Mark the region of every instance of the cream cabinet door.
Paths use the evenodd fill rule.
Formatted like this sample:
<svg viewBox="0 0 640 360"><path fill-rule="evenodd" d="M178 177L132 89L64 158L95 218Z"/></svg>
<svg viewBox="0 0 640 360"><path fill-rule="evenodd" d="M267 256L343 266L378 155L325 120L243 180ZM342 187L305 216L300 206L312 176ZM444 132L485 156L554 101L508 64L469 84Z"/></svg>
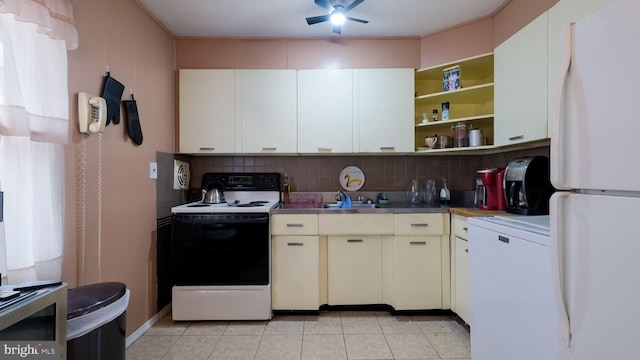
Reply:
<svg viewBox="0 0 640 360"><path fill-rule="evenodd" d="M415 137L414 132L414 90L415 86L414 69L360 69L354 71L357 85L356 89L357 95L357 132L358 146L354 147L358 152L365 153L394 152L414 152Z"/></svg>
<svg viewBox="0 0 640 360"><path fill-rule="evenodd" d="M353 70L347 69L331 70L313 69L313 70L298 70L298 143L297 147L299 153L353 153L353 118L354 114L353 85Z"/></svg>
<svg viewBox="0 0 640 360"><path fill-rule="evenodd" d="M235 70L216 70L184 69L179 71L179 106L179 153L202 154L233 153L239 151L239 126L237 129L236 110L239 100L237 92L236 79L240 74Z"/></svg>
<svg viewBox="0 0 640 360"><path fill-rule="evenodd" d="M277 310L317 310L320 305L320 290L319 241L318 236L272 236L272 309Z"/></svg>
<svg viewBox="0 0 640 360"><path fill-rule="evenodd" d="M494 49L494 75L495 79L494 102L494 141L496 146L502 146L543 139L547 137L547 13L545 12L511 37Z"/></svg>
<svg viewBox="0 0 640 360"><path fill-rule="evenodd" d="M297 133L297 75L295 70L242 70L241 92L242 96L241 105L242 147L242 153L296 153Z"/></svg>
<svg viewBox="0 0 640 360"><path fill-rule="evenodd" d="M382 304L382 247L381 236L369 235L365 236L328 236L328 305L349 305Z"/></svg>
<svg viewBox="0 0 640 360"><path fill-rule="evenodd" d="M394 289L395 295L394 308L398 310L443 309L441 259L441 236L395 236L394 241L394 251L395 255L394 268Z"/></svg>
<svg viewBox="0 0 640 360"><path fill-rule="evenodd" d="M562 54L561 33L571 22L576 22L592 13L607 4L612 2L612 0L563 0L557 2L548 12L548 105L548 118L549 124L555 115L557 110L557 105L559 68L562 60L561 58ZM551 126L548 126L548 137L551 137Z"/></svg>
<svg viewBox="0 0 640 360"><path fill-rule="evenodd" d="M468 241L456 236L455 239L455 259L454 263L455 269L455 311L460 318L470 325L469 282L468 253Z"/></svg>

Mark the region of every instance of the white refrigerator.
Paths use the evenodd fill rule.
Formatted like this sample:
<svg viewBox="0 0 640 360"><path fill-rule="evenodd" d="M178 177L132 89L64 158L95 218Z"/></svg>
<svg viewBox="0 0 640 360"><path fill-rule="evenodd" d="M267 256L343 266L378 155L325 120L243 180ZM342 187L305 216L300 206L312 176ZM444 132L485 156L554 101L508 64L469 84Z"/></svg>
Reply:
<svg viewBox="0 0 640 360"><path fill-rule="evenodd" d="M640 0L617 0L563 31L564 55L560 60L565 70L558 82L560 96L555 103L557 114L552 124L551 149L551 181L555 188L563 191L555 192L550 201L550 214L552 273L555 302L559 313L558 360L639 359L640 321L640 215L640 115L637 108L640 102Z"/></svg>

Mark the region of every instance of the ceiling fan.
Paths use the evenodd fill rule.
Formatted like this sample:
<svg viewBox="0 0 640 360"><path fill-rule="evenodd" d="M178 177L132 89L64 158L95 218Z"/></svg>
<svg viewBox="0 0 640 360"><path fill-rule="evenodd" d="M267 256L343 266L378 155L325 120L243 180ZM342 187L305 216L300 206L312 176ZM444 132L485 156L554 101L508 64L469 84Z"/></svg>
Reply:
<svg viewBox="0 0 640 360"><path fill-rule="evenodd" d="M315 4L329 12L329 14L325 15L305 18L309 26L311 25L327 21L331 21L333 25L333 32L337 34L341 34L341 28L343 23L347 20L355 21L366 24L368 21L346 16L348 12L363 2L365 0L354 0L351 4L346 7L344 5L340 4L331 5L329 0L314 0Z"/></svg>

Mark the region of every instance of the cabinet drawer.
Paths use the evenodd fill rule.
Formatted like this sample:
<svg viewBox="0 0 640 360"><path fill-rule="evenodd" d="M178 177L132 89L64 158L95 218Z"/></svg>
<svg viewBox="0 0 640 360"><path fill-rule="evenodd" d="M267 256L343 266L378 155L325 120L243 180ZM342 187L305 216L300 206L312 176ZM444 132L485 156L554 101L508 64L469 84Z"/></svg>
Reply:
<svg viewBox="0 0 640 360"><path fill-rule="evenodd" d="M350 235L354 234L363 235L388 235L393 234L394 225L393 227L394 219L393 214L319 214L318 222L319 224L319 233L323 235Z"/></svg>
<svg viewBox="0 0 640 360"><path fill-rule="evenodd" d="M318 215L314 214L288 214L286 215L273 215L271 218L271 235L318 235Z"/></svg>
<svg viewBox="0 0 640 360"><path fill-rule="evenodd" d="M467 217L462 216L458 215L454 215L453 220L453 232L455 236L460 238L463 239L468 240Z"/></svg>
<svg viewBox="0 0 640 360"><path fill-rule="evenodd" d="M445 234L443 214L438 213L436 214L398 214L394 215L394 235L440 235Z"/></svg>

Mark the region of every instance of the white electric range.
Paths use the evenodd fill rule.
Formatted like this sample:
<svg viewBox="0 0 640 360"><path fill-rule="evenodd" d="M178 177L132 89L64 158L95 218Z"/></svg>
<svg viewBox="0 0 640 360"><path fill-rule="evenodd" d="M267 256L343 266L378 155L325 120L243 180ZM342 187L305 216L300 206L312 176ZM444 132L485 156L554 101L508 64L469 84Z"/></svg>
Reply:
<svg viewBox="0 0 640 360"><path fill-rule="evenodd" d="M173 208L172 265L174 284L172 291L172 315L174 320L271 320L271 244L269 226L269 211L279 205L280 174L275 173L204 173L202 187L204 191L214 188L224 189L223 193L226 203L216 204L206 204L194 202Z"/></svg>

